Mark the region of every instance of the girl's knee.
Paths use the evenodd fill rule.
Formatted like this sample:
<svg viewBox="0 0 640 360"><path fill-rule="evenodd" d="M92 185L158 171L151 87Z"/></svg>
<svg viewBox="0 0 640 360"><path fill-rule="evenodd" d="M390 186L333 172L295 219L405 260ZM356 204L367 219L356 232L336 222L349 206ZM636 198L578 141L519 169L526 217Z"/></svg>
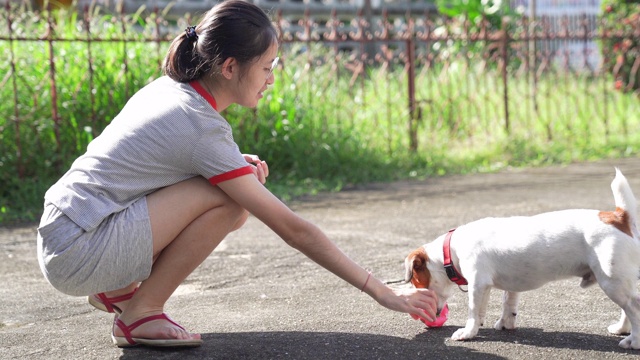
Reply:
<svg viewBox="0 0 640 360"><path fill-rule="evenodd" d="M203 186L209 196L204 196L199 199L207 201L206 205L203 206L210 208L208 210L216 210L214 217L219 220L221 216L231 224L231 231L237 230L245 223L250 213L218 187L212 187L206 180L198 179L193 181L202 186Z"/></svg>
<svg viewBox="0 0 640 360"><path fill-rule="evenodd" d="M229 219L232 226L230 231L234 231L242 227L248 218L249 212L232 199L229 197L227 197L227 201L225 202L224 207L226 210L226 215Z"/></svg>
<svg viewBox="0 0 640 360"><path fill-rule="evenodd" d="M219 209L223 209L223 212L215 215L219 220L219 216L223 216L228 221L227 223L231 225L230 231L234 231L238 229L245 223L250 213L246 210L231 198L225 194L223 196L224 198L223 203Z"/></svg>
<svg viewBox="0 0 640 360"><path fill-rule="evenodd" d="M238 219L235 224L232 228L231 231L234 231L240 229L246 222L249 216L249 212L243 209L242 208L242 212L238 218Z"/></svg>

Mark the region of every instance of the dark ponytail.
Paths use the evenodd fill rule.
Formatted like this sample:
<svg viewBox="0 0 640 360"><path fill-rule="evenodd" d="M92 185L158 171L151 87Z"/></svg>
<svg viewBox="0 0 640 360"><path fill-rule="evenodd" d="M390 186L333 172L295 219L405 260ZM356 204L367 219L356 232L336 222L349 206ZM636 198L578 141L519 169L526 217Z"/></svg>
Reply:
<svg viewBox="0 0 640 360"><path fill-rule="evenodd" d="M163 69L164 74L179 82L189 82L200 78L210 70L211 66L201 59L196 48L197 45L198 35L189 39L188 32L189 27L185 32L175 38L171 44L167 55L164 60ZM194 30L197 35L197 26Z"/></svg>
<svg viewBox="0 0 640 360"><path fill-rule="evenodd" d="M262 55L273 43L277 42L277 31L263 10L251 3L240 0L228 0L220 3L207 12L199 24L194 28L188 28L174 39L164 60L162 69L164 74L179 82L188 82L200 79L213 72L219 71L219 67L227 58L234 57L240 65L246 64Z"/></svg>

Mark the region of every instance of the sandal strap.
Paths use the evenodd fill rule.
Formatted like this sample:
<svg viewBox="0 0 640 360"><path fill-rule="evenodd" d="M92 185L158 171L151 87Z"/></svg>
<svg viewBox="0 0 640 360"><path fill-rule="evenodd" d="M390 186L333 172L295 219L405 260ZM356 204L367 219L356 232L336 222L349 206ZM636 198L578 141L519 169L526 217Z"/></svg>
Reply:
<svg viewBox="0 0 640 360"><path fill-rule="evenodd" d="M140 326L148 322L156 320L166 320L173 324L181 329L186 331L185 328L180 325L174 321L167 315L165 313L153 315L140 319L129 325L124 324L117 316L114 323L117 327L121 329L127 341L132 345L136 345L136 343L131 335L131 331Z"/></svg>
<svg viewBox="0 0 640 360"><path fill-rule="evenodd" d="M122 295L109 298L103 293L95 294L101 301L106 308L108 312L113 313L117 307L114 306L114 304L123 301L130 300L139 288L135 288L132 292Z"/></svg>
<svg viewBox="0 0 640 360"><path fill-rule="evenodd" d="M127 325L125 324L116 316L114 320L114 325L121 329L124 335L126 340L128 341L130 345L136 345L136 343L131 336L131 334L129 329ZM115 330L114 333L115 335Z"/></svg>

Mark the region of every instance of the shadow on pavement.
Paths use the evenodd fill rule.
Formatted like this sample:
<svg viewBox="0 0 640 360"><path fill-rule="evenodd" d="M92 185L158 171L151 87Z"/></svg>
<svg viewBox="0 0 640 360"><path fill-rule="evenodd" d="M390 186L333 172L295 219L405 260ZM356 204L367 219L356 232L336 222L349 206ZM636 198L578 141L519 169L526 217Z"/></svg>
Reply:
<svg viewBox="0 0 640 360"><path fill-rule="evenodd" d="M420 358L437 359L505 359L509 358L484 352L465 346L457 346L449 337L458 327L446 326L440 329L426 331L411 339L382 335L359 333L297 332L261 332L217 333L203 334L204 343L200 348L183 349L173 348L159 349L143 347L125 348L120 359L246 359L252 358L267 359L412 359ZM635 354L635 352L622 349L617 346L622 337L571 332L546 331L535 328L520 328L514 331L496 331L492 329L483 328L475 339L464 344L502 343L523 346L529 352L538 350L545 352L551 349L570 349L610 353Z"/></svg>
<svg viewBox="0 0 640 360"><path fill-rule="evenodd" d="M583 351L612 352L621 353L636 354L636 351L619 348L618 343L625 337L613 335L603 335L573 332L555 331L547 331L537 328L519 328L509 331L497 331L493 329L480 329L479 335L471 341L480 343L497 342L517 344L542 349L571 349Z"/></svg>
<svg viewBox="0 0 640 360"><path fill-rule="evenodd" d="M414 359L418 358L441 359L507 359L497 355L477 351L473 349L445 344L451 333L445 326L441 331L431 331L421 334L413 339L408 339L390 336L360 333L296 332L243 332L239 333L203 334L204 343L200 348L190 349L155 349L140 347L123 349L122 359L168 359L172 358L189 359L306 359Z"/></svg>

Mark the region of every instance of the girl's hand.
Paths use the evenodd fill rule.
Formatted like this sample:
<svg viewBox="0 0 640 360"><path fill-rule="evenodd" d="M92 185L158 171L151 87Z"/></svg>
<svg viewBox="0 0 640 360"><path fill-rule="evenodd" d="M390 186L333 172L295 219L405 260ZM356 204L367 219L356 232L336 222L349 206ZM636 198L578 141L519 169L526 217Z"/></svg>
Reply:
<svg viewBox="0 0 640 360"><path fill-rule="evenodd" d="M390 289L377 299L380 304L392 310L403 312L423 318L425 318L430 322L435 321L437 309L437 297L434 291L426 289L415 289Z"/></svg>
<svg viewBox="0 0 640 360"><path fill-rule="evenodd" d="M254 174L262 184L266 184L266 179L269 174L269 169L267 164L265 161L261 161L257 155L249 154L243 154L246 161L251 164Z"/></svg>

